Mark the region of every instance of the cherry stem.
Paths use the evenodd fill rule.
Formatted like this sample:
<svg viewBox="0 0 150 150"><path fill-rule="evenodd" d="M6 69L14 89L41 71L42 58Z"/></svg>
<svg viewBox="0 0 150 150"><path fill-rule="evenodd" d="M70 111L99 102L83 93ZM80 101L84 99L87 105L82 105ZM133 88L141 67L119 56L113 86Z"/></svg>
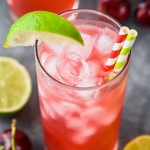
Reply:
<svg viewBox="0 0 150 150"><path fill-rule="evenodd" d="M12 150L16 150L15 144L15 140L16 128L16 119L14 119L12 120L11 129L11 142Z"/></svg>

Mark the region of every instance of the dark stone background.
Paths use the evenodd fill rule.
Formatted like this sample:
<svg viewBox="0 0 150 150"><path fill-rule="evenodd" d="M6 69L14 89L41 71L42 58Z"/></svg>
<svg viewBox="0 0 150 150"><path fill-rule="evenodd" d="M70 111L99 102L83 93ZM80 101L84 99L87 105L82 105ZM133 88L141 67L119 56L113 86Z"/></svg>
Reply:
<svg viewBox="0 0 150 150"><path fill-rule="evenodd" d="M120 141L120 149L122 149L123 145L136 136L143 134L150 134L150 28L143 27L137 24L134 19L132 14L130 18L125 24L131 28L136 28L139 32L139 36L134 47L130 69L129 81L128 85L123 114L121 126ZM32 141L34 150L41 150L43 149L42 145L42 141L40 119L40 115L38 102L37 89L35 69L34 62L34 53L32 48L26 48L22 47L11 49L2 49L2 45L5 39L9 27L12 23L6 4L5 0L0 0L0 56L8 56L13 57L19 60L23 64L27 67L32 77L33 90L32 95L30 101L27 105L22 111L18 113L11 117L0 117L0 134L3 129L9 128L12 117L17 118L18 122L18 127L22 129L27 132L30 137ZM97 0L81 0L80 8L87 8L96 9L97 5ZM133 7L136 7L135 0L133 2Z"/></svg>

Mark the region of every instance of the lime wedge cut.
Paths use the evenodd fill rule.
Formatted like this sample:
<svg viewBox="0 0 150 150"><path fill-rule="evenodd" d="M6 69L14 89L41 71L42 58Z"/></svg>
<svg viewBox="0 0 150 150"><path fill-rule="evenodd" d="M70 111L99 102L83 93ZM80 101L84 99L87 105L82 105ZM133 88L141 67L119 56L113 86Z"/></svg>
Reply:
<svg viewBox="0 0 150 150"><path fill-rule="evenodd" d="M5 57L0 57L0 114L11 114L16 112L22 109L28 101L31 93L31 80L29 75L27 71L24 66L19 63L15 60L11 58Z"/></svg>
<svg viewBox="0 0 150 150"><path fill-rule="evenodd" d="M144 135L140 136L136 138L131 141L125 146L124 150L150 150L150 135Z"/></svg>
<svg viewBox="0 0 150 150"><path fill-rule="evenodd" d="M28 13L21 17L15 22L14 23L9 30L6 41L4 45L4 47L8 47L23 46L30 46L34 45L36 40L41 40L48 43L51 42L61 42L63 41L76 42L81 44L84 45L82 38L79 32L73 24L71 23L66 19L56 14L44 11L34 11L36 12L32 12Z"/></svg>

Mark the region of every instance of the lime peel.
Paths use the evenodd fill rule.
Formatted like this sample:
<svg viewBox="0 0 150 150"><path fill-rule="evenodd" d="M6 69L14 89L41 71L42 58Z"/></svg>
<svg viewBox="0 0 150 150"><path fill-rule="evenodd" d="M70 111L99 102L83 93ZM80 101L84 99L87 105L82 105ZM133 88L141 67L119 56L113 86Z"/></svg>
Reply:
<svg viewBox="0 0 150 150"><path fill-rule="evenodd" d="M70 41L80 43L78 44L84 45L84 43L80 33L73 24L66 19L56 14L50 12L44 11L36 11L25 14L21 17L13 24L9 30L6 41L4 44L4 46L5 48L18 46L27 46L34 45L36 40L42 40L46 42L61 42L65 40L66 42L68 39L69 43Z"/></svg>
<svg viewBox="0 0 150 150"><path fill-rule="evenodd" d="M17 112L23 108L26 104L28 101L31 94L32 88L31 83L31 79L25 67L15 60L15 59L7 57L0 57L0 73L1 73L0 77L0 81L3 82L3 86L1 83L0 88L1 88L0 95L0 114L11 114Z"/></svg>

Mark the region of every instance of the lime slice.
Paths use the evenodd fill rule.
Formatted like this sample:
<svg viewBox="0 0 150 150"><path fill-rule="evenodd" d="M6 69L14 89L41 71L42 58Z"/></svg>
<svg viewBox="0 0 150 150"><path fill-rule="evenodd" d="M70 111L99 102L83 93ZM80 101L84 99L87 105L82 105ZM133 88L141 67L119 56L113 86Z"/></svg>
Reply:
<svg viewBox="0 0 150 150"><path fill-rule="evenodd" d="M143 135L141 136L140 136L134 139L125 146L124 150L150 150L150 135Z"/></svg>
<svg viewBox="0 0 150 150"><path fill-rule="evenodd" d="M44 41L48 43L55 42L61 42L66 41L73 42L77 42L83 45L84 45L82 38L79 32L73 24L71 23L66 19L56 14L44 11L34 11L36 12L31 12L26 14L18 19L11 27L8 33L6 41L4 47L26 46L29 46L34 45L36 40L40 40Z"/></svg>
<svg viewBox="0 0 150 150"><path fill-rule="evenodd" d="M9 114L14 113L22 109L28 101L31 93L31 80L29 75L27 71L24 66L20 64L15 60L11 58L5 57L0 57L0 114Z"/></svg>

